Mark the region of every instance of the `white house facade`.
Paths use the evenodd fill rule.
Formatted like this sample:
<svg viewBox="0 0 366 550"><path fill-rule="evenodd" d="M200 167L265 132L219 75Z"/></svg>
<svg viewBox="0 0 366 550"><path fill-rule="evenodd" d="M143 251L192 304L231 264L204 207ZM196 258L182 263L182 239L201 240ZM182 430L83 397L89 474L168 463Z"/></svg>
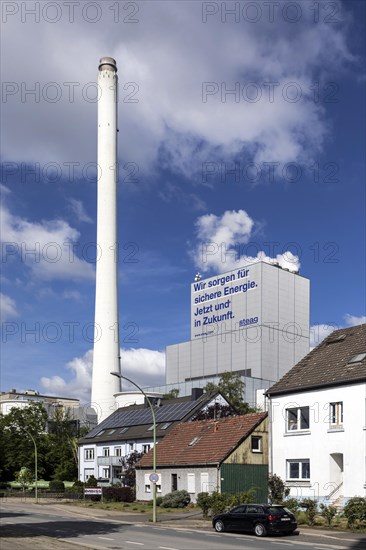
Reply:
<svg viewBox="0 0 366 550"><path fill-rule="evenodd" d="M270 471L282 478L290 489L290 496L298 498L310 497L327 504L332 503L342 507L348 499L355 496L366 496L366 324L334 332L266 393L270 398Z"/></svg>

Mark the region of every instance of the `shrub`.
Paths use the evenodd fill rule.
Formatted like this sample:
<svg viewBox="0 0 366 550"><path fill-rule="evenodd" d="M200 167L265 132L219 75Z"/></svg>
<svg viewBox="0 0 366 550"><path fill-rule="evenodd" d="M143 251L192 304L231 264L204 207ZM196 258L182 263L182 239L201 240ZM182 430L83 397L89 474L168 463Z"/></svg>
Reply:
<svg viewBox="0 0 366 550"><path fill-rule="evenodd" d="M103 499L108 502L134 502L134 494L132 488L128 487L107 487L103 489Z"/></svg>
<svg viewBox="0 0 366 550"><path fill-rule="evenodd" d="M203 517L206 518L208 517L208 513L211 507L211 502L212 500L210 494L207 492L202 492L197 495L197 505L202 509Z"/></svg>
<svg viewBox="0 0 366 550"><path fill-rule="evenodd" d="M291 512L297 515L301 505L301 503L298 499L294 498L290 498L285 500L282 502L282 505L289 509Z"/></svg>
<svg viewBox="0 0 366 550"><path fill-rule="evenodd" d="M290 493L290 489L286 486L284 481L280 477L275 474L270 474L268 477L269 501L272 503L280 504Z"/></svg>
<svg viewBox="0 0 366 550"><path fill-rule="evenodd" d="M62 480L53 480L49 482L49 491L51 492L58 493L65 492L65 486Z"/></svg>
<svg viewBox="0 0 366 550"><path fill-rule="evenodd" d="M306 513L303 511L299 511L296 515L298 525L299 524L306 524L308 523L308 519Z"/></svg>
<svg viewBox="0 0 366 550"><path fill-rule="evenodd" d="M322 503L321 502L320 507L322 517L326 520L329 527L331 526L333 518L335 517L337 513L337 509L332 505L326 505Z"/></svg>
<svg viewBox="0 0 366 550"><path fill-rule="evenodd" d="M182 508L188 505L190 501L190 497L189 493L185 490L179 491L174 491L164 496L162 500L161 507L166 508Z"/></svg>
<svg viewBox="0 0 366 550"><path fill-rule="evenodd" d="M163 499L163 497L159 496L156 499L156 504L157 506L161 506Z"/></svg>
<svg viewBox="0 0 366 550"><path fill-rule="evenodd" d="M97 480L94 476L90 476L88 480L85 484L85 487L97 487Z"/></svg>
<svg viewBox="0 0 366 550"><path fill-rule="evenodd" d="M302 500L300 504L301 508L305 508L308 522L309 525L314 525L315 519L315 517L317 513L317 502L311 498L307 498Z"/></svg>
<svg viewBox="0 0 366 550"><path fill-rule="evenodd" d="M249 490L239 493L238 500L238 504L245 504L255 502L256 498L256 489L254 488L249 489Z"/></svg>
<svg viewBox="0 0 366 550"><path fill-rule="evenodd" d="M366 521L366 498L362 497L354 497L349 499L343 510L344 515L347 519L348 527L353 528L357 521L364 522Z"/></svg>
<svg viewBox="0 0 366 550"><path fill-rule="evenodd" d="M84 483L80 481L76 481L68 490L69 492L81 494L83 493Z"/></svg>
<svg viewBox="0 0 366 550"><path fill-rule="evenodd" d="M212 515L225 511L226 508L231 508L237 504L237 496L224 493L213 492L211 496L211 505Z"/></svg>

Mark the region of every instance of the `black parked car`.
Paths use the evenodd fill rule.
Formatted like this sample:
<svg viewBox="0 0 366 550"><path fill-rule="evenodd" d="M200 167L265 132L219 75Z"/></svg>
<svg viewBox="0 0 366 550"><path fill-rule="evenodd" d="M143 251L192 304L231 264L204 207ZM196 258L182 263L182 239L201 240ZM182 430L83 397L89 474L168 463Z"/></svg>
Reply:
<svg viewBox="0 0 366 550"><path fill-rule="evenodd" d="M246 504L237 506L229 511L215 515L212 521L213 526L217 532L230 531L244 531L253 532L258 536L264 536L268 534L280 533L289 534L293 533L297 527L296 517L286 508L279 505L257 504Z"/></svg>

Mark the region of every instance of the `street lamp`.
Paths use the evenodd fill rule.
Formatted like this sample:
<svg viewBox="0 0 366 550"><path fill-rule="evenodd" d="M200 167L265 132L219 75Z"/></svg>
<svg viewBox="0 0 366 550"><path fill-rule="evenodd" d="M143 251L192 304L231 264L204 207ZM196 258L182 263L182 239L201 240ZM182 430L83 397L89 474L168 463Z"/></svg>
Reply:
<svg viewBox="0 0 366 550"><path fill-rule="evenodd" d="M27 431L24 427L19 428L26 433L32 440L34 445L35 465L35 500L37 504L38 502L38 474L37 455L37 446L34 438L31 434L31 433Z"/></svg>
<svg viewBox="0 0 366 550"><path fill-rule="evenodd" d="M156 420L154 408L148 396L142 388L136 383L130 379L124 376L117 372L111 372L110 374L119 378L125 380L133 385L143 394L146 399L151 411L153 422L153 472L156 476ZM153 518L152 520L155 524L157 520L156 517L156 480L153 483Z"/></svg>

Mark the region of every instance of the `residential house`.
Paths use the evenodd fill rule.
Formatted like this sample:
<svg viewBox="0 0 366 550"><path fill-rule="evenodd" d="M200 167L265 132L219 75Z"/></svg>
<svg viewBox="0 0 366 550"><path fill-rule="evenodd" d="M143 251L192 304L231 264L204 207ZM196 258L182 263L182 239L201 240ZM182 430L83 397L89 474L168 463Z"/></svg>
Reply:
<svg viewBox="0 0 366 550"><path fill-rule="evenodd" d="M229 493L238 493L252 488L256 488L256 500L267 501L268 493L268 421L266 412L262 412L220 419L203 420L177 424L157 447L157 473L159 477L157 484L157 493L162 496L174 490L187 490L191 497L191 501L196 502L198 493L218 491ZM153 490L149 476L152 471L152 453L151 451L136 464L136 500L152 500Z"/></svg>
<svg viewBox="0 0 366 550"><path fill-rule="evenodd" d="M352 496L366 496L366 323L333 332L297 364L278 382L265 393L270 399L271 453L270 470L282 478L290 489L290 496L301 498L310 497L326 503L333 503L341 507Z"/></svg>
<svg viewBox="0 0 366 550"><path fill-rule="evenodd" d="M79 477L80 481L86 481L92 476L107 484L123 481L126 467L126 459L132 452L147 453L153 446L153 434L154 428L150 406L146 403L121 407L114 412L83 438L79 440ZM204 393L202 389L193 388L192 395L173 399L149 398L153 405L156 421L156 439L158 443L178 422L186 422L212 409L215 404L221 407L231 407L227 400L218 392L210 394Z"/></svg>

